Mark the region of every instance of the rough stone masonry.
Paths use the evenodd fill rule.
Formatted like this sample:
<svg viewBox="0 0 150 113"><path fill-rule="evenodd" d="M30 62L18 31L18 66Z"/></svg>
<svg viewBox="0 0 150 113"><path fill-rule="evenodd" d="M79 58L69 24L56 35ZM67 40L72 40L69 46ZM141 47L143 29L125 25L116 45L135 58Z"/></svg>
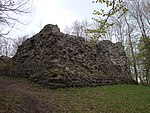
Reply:
<svg viewBox="0 0 150 113"><path fill-rule="evenodd" d="M48 24L38 33L29 39L28 39L19 47L17 52L12 59L13 61L11 74L17 76L21 76L30 79L43 85L46 85L52 88L65 87L75 87L92 86L96 86L116 84L136 84L136 82L129 76L127 66L127 59L123 47L120 43L113 43L107 40L99 42L95 47L90 45L81 37L77 37L60 32L60 29L55 25Z"/></svg>

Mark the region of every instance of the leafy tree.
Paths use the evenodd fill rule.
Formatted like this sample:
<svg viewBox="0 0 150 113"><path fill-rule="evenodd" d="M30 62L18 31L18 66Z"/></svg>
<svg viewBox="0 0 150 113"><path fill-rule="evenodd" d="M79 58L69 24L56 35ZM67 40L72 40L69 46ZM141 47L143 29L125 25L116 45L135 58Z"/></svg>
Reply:
<svg viewBox="0 0 150 113"><path fill-rule="evenodd" d="M99 17L101 17L101 19L93 18L95 21L99 23L98 29L90 30L90 32L94 32L98 33L97 38L102 37L108 34L112 37L115 38L116 41L120 41L125 47L126 53L127 51L128 61L128 66L129 64L131 74L133 75L137 82L139 79L144 82L148 84L150 83L149 78L150 80L150 68L149 70L150 64L149 65L150 59L150 46L149 48L150 42L150 30L149 32L150 26L150 1L148 0L96 0L92 2L95 3L99 3L104 4L108 7L109 11L107 12L103 9L97 10L99 11L95 10L93 14Z"/></svg>
<svg viewBox="0 0 150 113"><path fill-rule="evenodd" d="M150 31L149 33L150 25L150 7L149 9L150 1L148 0L134 0L130 1L130 0L128 2L127 8L129 9L128 13L132 20L134 20L134 23L135 21L137 25L136 32L138 32L139 38L137 45L138 49L138 54L136 56L137 62L138 60L138 64L137 64L140 76L139 77L141 81L145 81L146 78L146 83L149 84L149 78L150 74L149 76L150 70L149 72L150 63L149 65L150 59L150 53L149 55L150 51L149 46L148 47L150 40Z"/></svg>
<svg viewBox="0 0 150 113"><path fill-rule="evenodd" d="M140 78L140 79L143 83L150 84L150 37L147 43L145 44L142 37L141 38L141 39L138 46L139 48L139 52L138 56L139 62L140 72L141 70L142 76Z"/></svg>
<svg viewBox="0 0 150 113"><path fill-rule="evenodd" d="M106 32L107 27L108 29L109 27L114 25L114 23L109 21L110 17L111 17L118 13L119 12L120 12L117 18L119 19L120 18L128 11L126 7L125 8L125 4L124 0L97 0L93 1L93 3L97 3L106 4L104 5L110 9L108 12L104 11L104 9L96 10L95 9L93 14L98 16L102 16L102 19L93 18L93 20L94 20L99 23L99 28L94 30L90 30L90 32L94 32L99 33L99 36L98 37L102 35L104 35L108 32Z"/></svg>

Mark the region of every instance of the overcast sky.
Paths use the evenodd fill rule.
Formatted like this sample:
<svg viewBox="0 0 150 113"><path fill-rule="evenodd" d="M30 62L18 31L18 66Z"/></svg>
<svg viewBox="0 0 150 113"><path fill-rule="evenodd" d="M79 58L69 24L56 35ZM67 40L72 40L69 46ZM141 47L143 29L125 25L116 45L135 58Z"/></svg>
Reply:
<svg viewBox="0 0 150 113"><path fill-rule="evenodd" d="M99 4L92 3L93 0L34 0L35 12L33 13L31 18L29 18L30 22L30 24L19 28L19 30L14 33L15 36L36 33L40 31L44 25L49 24L57 24L62 32L66 26L69 25L76 20L82 20L86 19L90 21L93 15L92 14L94 9L98 9L101 8Z"/></svg>

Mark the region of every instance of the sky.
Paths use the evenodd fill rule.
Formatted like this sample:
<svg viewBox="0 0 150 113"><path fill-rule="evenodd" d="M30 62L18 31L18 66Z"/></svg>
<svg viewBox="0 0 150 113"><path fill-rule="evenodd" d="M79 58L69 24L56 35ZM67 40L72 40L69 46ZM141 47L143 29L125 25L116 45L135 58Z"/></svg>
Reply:
<svg viewBox="0 0 150 113"><path fill-rule="evenodd" d="M63 29L65 26L71 23L76 20L81 20L86 19L91 20L93 11L95 6L97 5L93 4L92 5L92 0L38 0L35 4L37 8L37 15L40 15L41 23L43 25L49 23L54 24L58 24L59 27Z"/></svg>
<svg viewBox="0 0 150 113"><path fill-rule="evenodd" d="M24 17L24 19L27 19L29 24L22 26L24 25L18 25L17 29L13 32L13 36L15 36L15 37L19 35L21 36L29 34L30 35L34 34L38 32L42 29L44 25L49 24L57 24L61 31L63 32L64 28L68 25L69 25L76 20L82 20L86 19L90 21L92 21L93 14L92 14L94 9L101 9L100 4L93 4L92 1L94 0L34 0L34 5L35 9L33 14L27 17Z"/></svg>

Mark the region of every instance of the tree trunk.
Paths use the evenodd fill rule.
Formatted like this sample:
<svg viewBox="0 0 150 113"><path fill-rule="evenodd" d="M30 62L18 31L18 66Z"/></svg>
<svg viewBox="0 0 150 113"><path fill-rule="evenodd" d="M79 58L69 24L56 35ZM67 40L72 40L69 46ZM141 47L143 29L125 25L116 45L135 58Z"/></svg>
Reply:
<svg viewBox="0 0 150 113"><path fill-rule="evenodd" d="M129 45L131 50L131 54L133 62L133 66L135 77L137 83L138 81L138 77L137 66L136 68L137 65L134 51L133 48L134 50L131 38L130 26L128 22L127 23L126 15L125 17L125 21L127 25L128 29L128 37Z"/></svg>

